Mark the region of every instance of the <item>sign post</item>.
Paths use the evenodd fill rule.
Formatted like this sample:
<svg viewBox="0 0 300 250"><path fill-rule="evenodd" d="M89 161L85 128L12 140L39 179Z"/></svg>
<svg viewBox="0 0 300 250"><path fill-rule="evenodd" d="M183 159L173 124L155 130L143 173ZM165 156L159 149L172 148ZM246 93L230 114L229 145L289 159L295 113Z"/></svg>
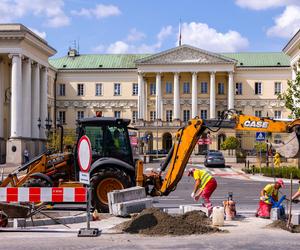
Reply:
<svg viewBox="0 0 300 250"><path fill-rule="evenodd" d="M264 132L256 132L256 141L257 141L261 144L264 140L265 142L266 137L266 133ZM260 144L260 160L259 165L260 169L260 173L261 175L261 171L262 155L262 148Z"/></svg>
<svg viewBox="0 0 300 250"><path fill-rule="evenodd" d="M87 228L81 228L78 233L78 237L92 237L99 236L101 231L100 232L98 228L90 228L90 210L91 198L90 177L90 173L89 173L91 165L92 157L91 143L88 137L84 135L80 139L78 145L77 153L78 159L78 164L80 169L79 178L80 183L82 183L86 185L87 208Z"/></svg>

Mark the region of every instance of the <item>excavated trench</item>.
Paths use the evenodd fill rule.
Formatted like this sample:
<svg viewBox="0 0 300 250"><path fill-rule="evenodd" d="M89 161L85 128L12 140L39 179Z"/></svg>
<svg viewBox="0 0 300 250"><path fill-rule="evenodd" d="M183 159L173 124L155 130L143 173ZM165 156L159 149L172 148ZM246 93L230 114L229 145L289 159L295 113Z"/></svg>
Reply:
<svg viewBox="0 0 300 250"><path fill-rule="evenodd" d="M281 229L294 233L300 233L300 225L292 225L291 228L287 228L286 223L287 225L287 222L283 220L278 220L273 222L270 224L266 226L269 228L277 228Z"/></svg>
<svg viewBox="0 0 300 250"><path fill-rule="evenodd" d="M206 234L211 233L219 232L223 232L223 231L215 227L210 226L211 222L209 218L203 213L199 211L194 211L186 213L182 215L172 216L162 211L157 208L150 208L143 211L138 215L134 217L129 221L122 224L120 228L123 232L134 234L140 234L153 236L174 235Z"/></svg>

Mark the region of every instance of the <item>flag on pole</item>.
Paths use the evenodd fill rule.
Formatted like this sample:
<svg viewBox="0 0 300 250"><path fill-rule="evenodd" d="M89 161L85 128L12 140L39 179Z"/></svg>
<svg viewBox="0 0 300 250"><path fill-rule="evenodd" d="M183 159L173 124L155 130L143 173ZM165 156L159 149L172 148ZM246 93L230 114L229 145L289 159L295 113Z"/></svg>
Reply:
<svg viewBox="0 0 300 250"><path fill-rule="evenodd" d="M179 27L179 46L181 46L181 38L182 40L181 33L181 20L180 18Z"/></svg>

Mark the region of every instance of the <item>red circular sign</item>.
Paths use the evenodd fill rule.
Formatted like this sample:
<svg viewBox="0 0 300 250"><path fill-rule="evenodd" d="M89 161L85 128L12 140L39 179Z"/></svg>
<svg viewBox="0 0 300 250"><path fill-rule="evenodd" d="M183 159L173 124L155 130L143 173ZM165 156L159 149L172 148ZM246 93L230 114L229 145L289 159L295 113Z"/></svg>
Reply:
<svg viewBox="0 0 300 250"><path fill-rule="evenodd" d="M91 166L92 156L91 144L89 138L85 135L81 137L78 144L77 154L78 158L78 163L81 171L84 172L89 172Z"/></svg>

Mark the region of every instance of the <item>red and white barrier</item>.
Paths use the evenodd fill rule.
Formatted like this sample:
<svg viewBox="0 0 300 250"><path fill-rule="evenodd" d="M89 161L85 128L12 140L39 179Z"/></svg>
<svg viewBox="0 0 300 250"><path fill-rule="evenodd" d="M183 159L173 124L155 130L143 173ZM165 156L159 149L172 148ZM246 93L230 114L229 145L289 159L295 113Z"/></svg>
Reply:
<svg viewBox="0 0 300 250"><path fill-rule="evenodd" d="M58 203L65 202L74 202L83 203L87 201L86 192L86 188L82 187L55 187L51 188L31 187L4 187L0 189L0 202L60 202Z"/></svg>

